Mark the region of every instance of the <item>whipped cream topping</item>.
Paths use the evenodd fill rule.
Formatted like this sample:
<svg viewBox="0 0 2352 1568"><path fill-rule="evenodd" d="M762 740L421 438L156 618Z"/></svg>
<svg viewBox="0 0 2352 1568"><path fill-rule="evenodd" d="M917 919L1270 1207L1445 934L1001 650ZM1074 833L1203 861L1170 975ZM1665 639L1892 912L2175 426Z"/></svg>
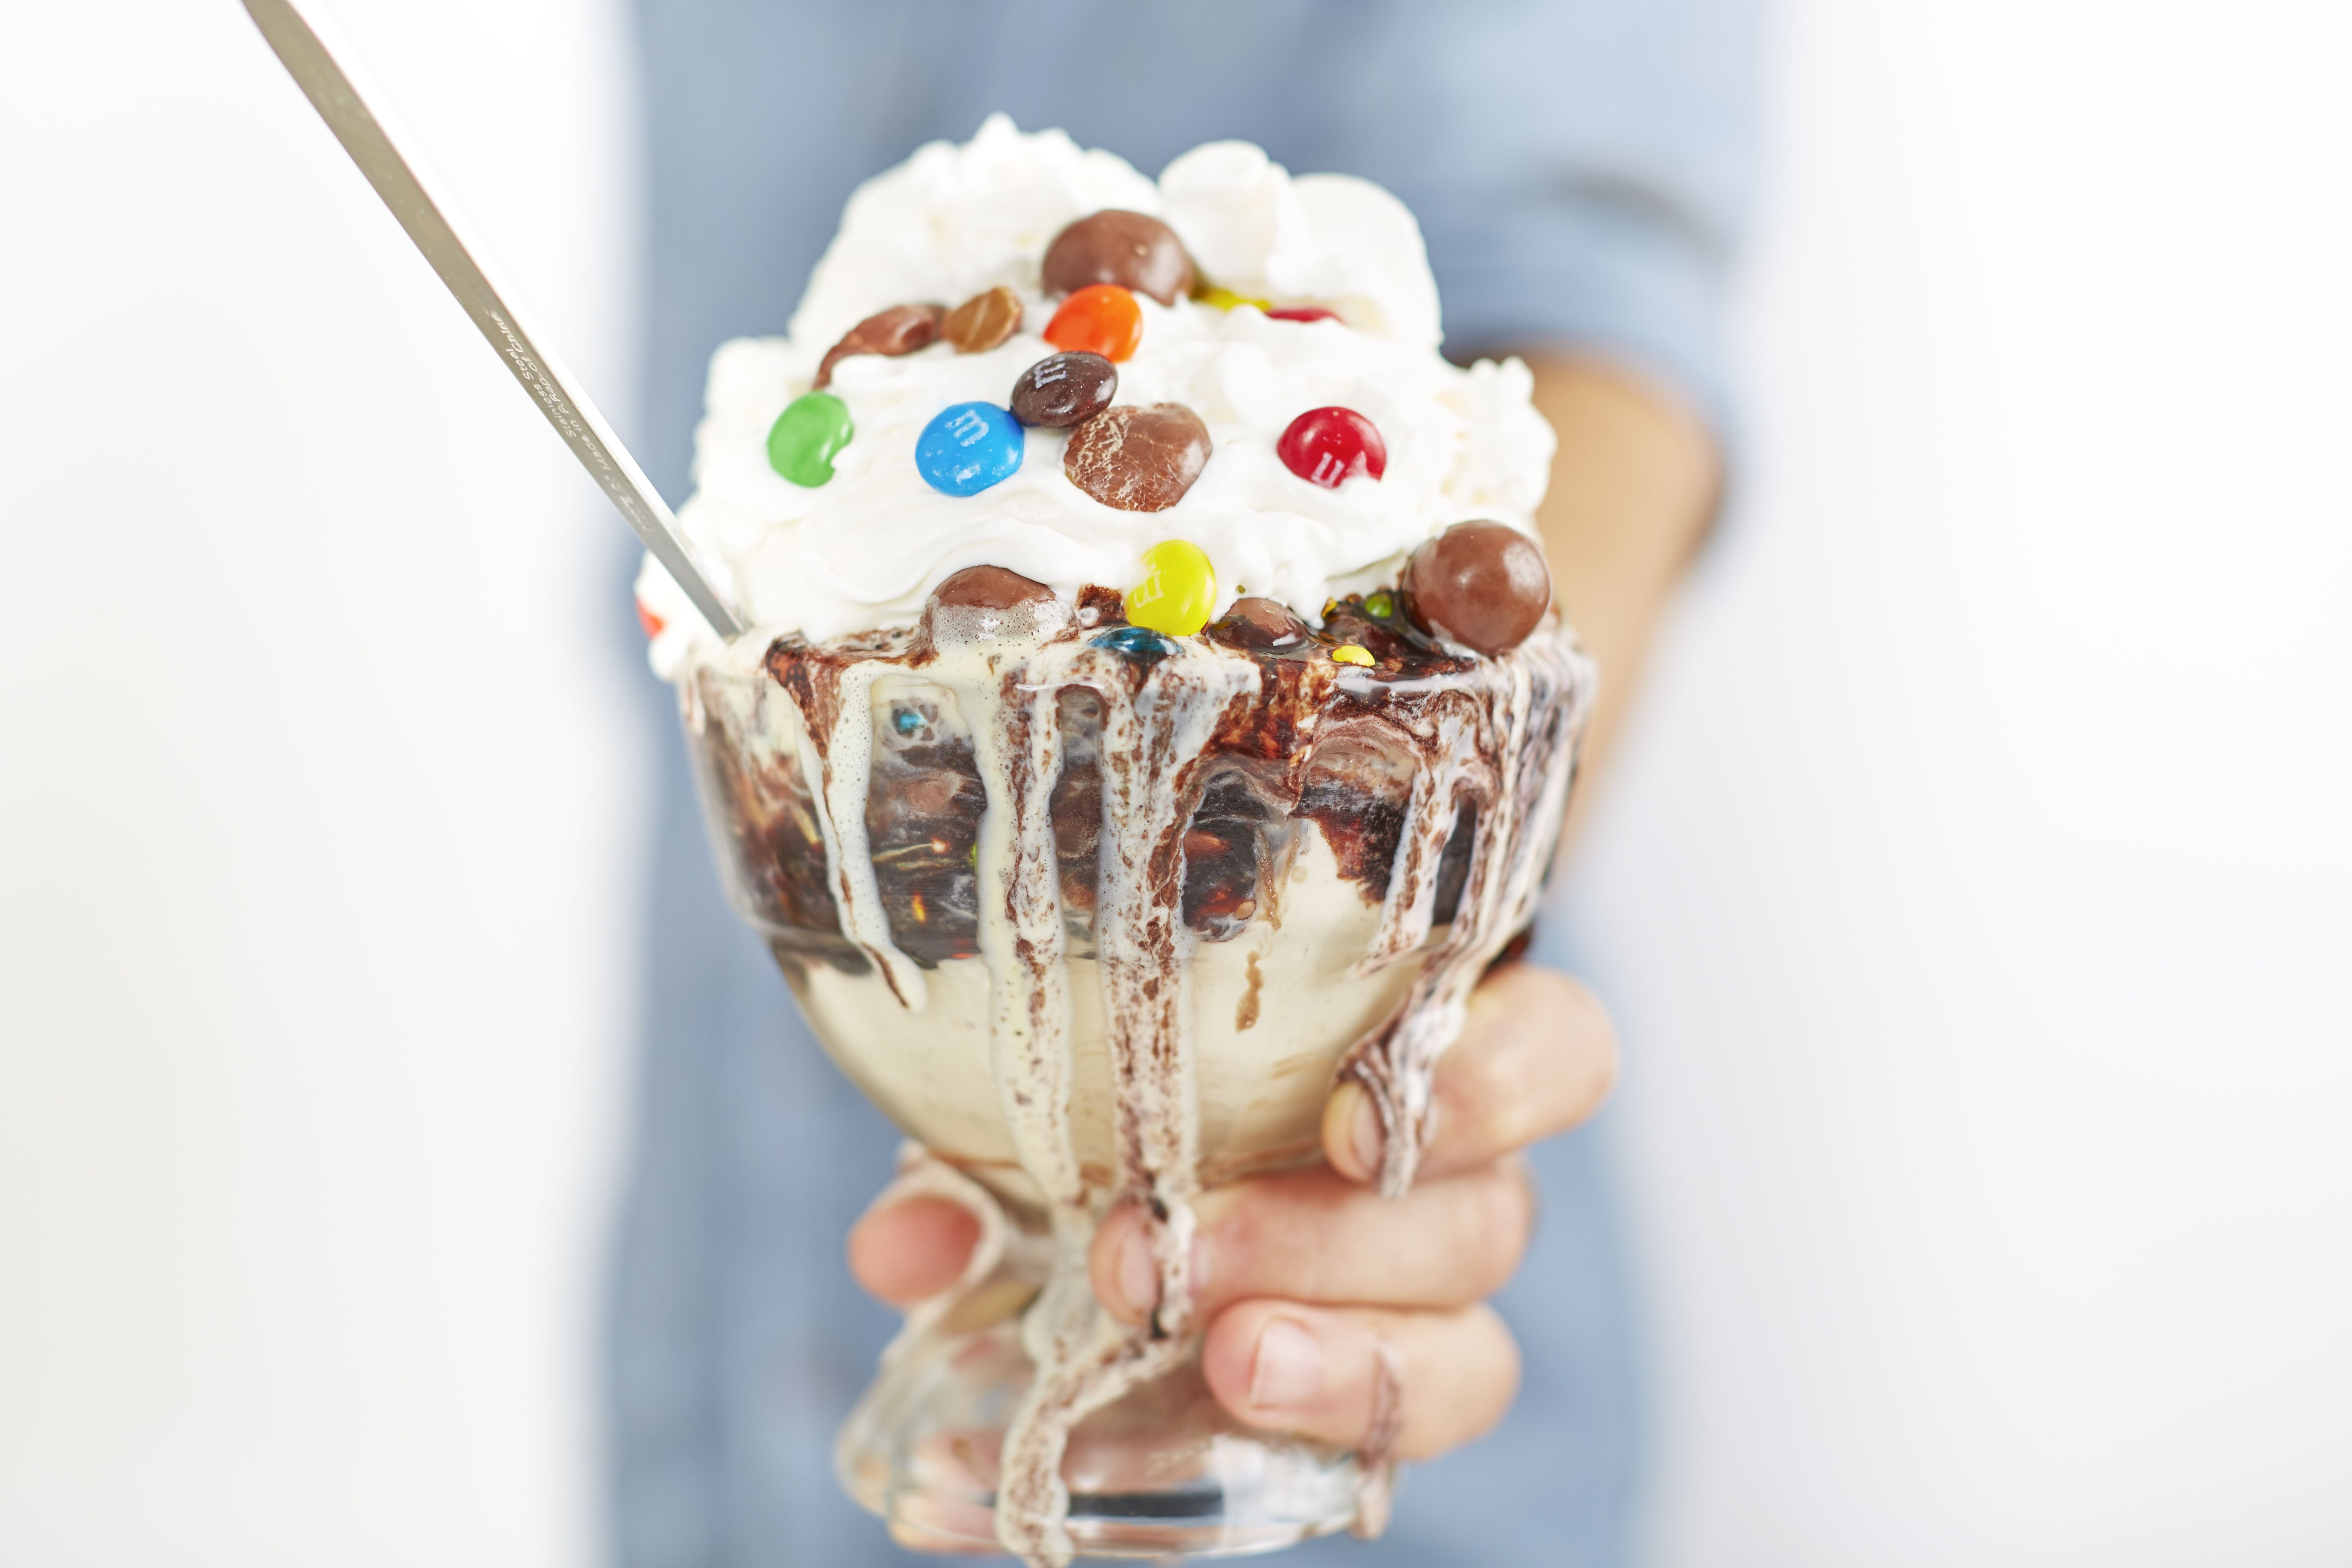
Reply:
<svg viewBox="0 0 2352 1568"><path fill-rule="evenodd" d="M1143 577L1143 551L1169 538L1198 544L1216 566L1218 614L1243 594L1277 598L1315 622L1328 598L1392 583L1411 550L1457 521L1484 517L1532 531L1555 442L1531 404L1532 374L1517 359L1458 369L1440 357L1437 296L1414 219L1387 191L1349 175L1293 176L1247 142L1213 142L1177 158L1154 183L1109 153L1081 150L1060 131L1024 134L993 115L969 144L932 143L858 190L783 339L735 340L714 355L695 463L696 491L679 517L762 637L789 630L816 640L915 622L940 581L971 564L1003 565L1072 598L1087 583L1124 589ZM1175 228L1208 285L1276 305L1318 304L1340 321L1271 320L1255 306L1140 300L1142 346L1119 370L1119 404L1182 403L1207 423L1214 449L1199 480L1177 505L1160 512L1126 512L1093 500L1063 475L1064 431L1028 429L1020 471L974 498L948 497L927 485L914 462L915 439L935 415L961 401L1004 402L1021 371L1055 350L1039 335L1056 304L1039 287L1045 248L1069 222L1108 207L1153 214ZM1023 297L1023 329L995 350L964 355L943 342L900 358L860 354L837 363L829 390L846 404L856 427L828 484L805 489L778 476L767 459L767 431L789 401L810 389L824 351L863 318L897 303L960 301L1001 284ZM1388 446L1386 474L1324 489L1289 472L1275 445L1297 414L1329 404L1352 407L1373 420ZM665 676L717 641L668 576L648 559L637 586L640 602L663 626L651 652Z"/></svg>

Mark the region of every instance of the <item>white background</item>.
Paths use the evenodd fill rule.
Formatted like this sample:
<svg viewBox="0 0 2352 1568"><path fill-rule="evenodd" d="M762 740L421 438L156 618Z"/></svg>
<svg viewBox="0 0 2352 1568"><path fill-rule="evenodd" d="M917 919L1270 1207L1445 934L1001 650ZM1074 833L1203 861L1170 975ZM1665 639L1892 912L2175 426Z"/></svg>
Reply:
<svg viewBox="0 0 2352 1568"><path fill-rule="evenodd" d="M1661 1565L2340 1564L2352 1546L2352 13L2330 2L1790 0L1778 42L1771 207L1745 295L1746 498L1678 616L1574 882L1572 917L1632 1041L1617 1138L1635 1209L1660 1388L1653 1553ZM582 1564L597 1553L590 1383L596 1274L624 1087L640 780L612 635L614 521L320 131L234 5L128 0L0 21L0 1562L48 1564ZM612 404L629 388L634 137L619 0L341 0L335 11L568 357Z"/></svg>
<svg viewBox="0 0 2352 1568"><path fill-rule="evenodd" d="M615 520L327 136L235 0L125 0L8 10L0 25L0 1563L24 1568L581 1564L595 1560L593 1331L631 1004L629 908L643 792L623 701L628 673ZM332 8L582 375L609 395L630 387L633 153L622 0L335 0Z"/></svg>
<svg viewBox="0 0 2352 1568"><path fill-rule="evenodd" d="M1745 335L1753 446L1748 502L1682 613L1574 889L1577 925L1631 1040L1622 1110L1662 1382L1654 1540L1663 1564L1871 1568L1892 1564L2339 1564L2352 1561L2352 10L2338 4L2092 4L2080 0L1796 0L1780 39L1773 203L1750 282Z"/></svg>

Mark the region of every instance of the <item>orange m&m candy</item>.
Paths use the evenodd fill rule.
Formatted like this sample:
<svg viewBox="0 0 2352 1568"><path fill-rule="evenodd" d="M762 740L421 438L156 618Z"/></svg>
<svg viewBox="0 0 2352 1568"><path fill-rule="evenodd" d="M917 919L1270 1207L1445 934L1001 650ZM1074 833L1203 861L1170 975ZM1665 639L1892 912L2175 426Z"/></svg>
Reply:
<svg viewBox="0 0 2352 1568"><path fill-rule="evenodd" d="M1096 284L1076 290L1064 301L1044 331L1045 341L1066 353L1091 353L1116 363L1129 360L1139 347L1142 332L1142 312L1133 294L1126 289L1111 284Z"/></svg>

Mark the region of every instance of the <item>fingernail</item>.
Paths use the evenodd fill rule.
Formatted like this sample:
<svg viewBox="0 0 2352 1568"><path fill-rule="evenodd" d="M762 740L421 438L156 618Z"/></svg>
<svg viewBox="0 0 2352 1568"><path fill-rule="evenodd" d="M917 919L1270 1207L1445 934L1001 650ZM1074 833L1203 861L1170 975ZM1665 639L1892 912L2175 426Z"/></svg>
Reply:
<svg viewBox="0 0 2352 1568"><path fill-rule="evenodd" d="M1355 1087L1354 1104L1349 1129L1349 1148L1360 1173L1368 1180L1376 1178L1381 1171L1384 1152L1385 1136L1378 1108L1370 1093L1359 1085Z"/></svg>
<svg viewBox="0 0 2352 1568"><path fill-rule="evenodd" d="M1249 1395L1252 1407L1258 1410L1291 1410L1307 1405L1320 1391L1324 1380L1325 1356L1318 1338L1304 1325L1292 1319L1276 1317L1266 1321L1257 1342Z"/></svg>
<svg viewBox="0 0 2352 1568"><path fill-rule="evenodd" d="M1119 1247L1115 1273L1116 1286L1132 1313L1139 1316L1149 1314L1157 1304L1160 1292L1160 1273L1146 1230L1139 1223L1133 1225Z"/></svg>

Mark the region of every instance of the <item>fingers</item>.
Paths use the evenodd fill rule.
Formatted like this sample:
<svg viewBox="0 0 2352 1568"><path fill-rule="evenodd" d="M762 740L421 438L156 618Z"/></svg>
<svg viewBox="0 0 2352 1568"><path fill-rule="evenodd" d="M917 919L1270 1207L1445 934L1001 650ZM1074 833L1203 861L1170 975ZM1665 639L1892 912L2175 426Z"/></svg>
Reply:
<svg viewBox="0 0 2352 1568"><path fill-rule="evenodd" d="M895 1543L908 1551L936 1555L959 1556L998 1555L1004 1550L992 1538L979 1540L948 1536L926 1531L919 1525L893 1517L887 1522L888 1533Z"/></svg>
<svg viewBox="0 0 2352 1568"><path fill-rule="evenodd" d="M1480 1436L1500 1419L1517 1390L1520 1360L1509 1332L1492 1310L1481 1305L1435 1313L1322 1308L1279 1300L1250 1300L1233 1305L1215 1318L1203 1340L1202 1366L1211 1389L1223 1405L1244 1423L1352 1447L1361 1445L1381 1414L1397 1422L1391 1455L1402 1458L1424 1458ZM1381 1385L1385 1377L1394 1380L1385 1395Z"/></svg>
<svg viewBox="0 0 2352 1568"><path fill-rule="evenodd" d="M865 1289L891 1305L905 1307L943 1291L959 1280L980 1236L980 1221L968 1209L943 1197L916 1196L869 1210L854 1226L846 1241L852 1274Z"/></svg>
<svg viewBox="0 0 2352 1568"><path fill-rule="evenodd" d="M1507 1160L1417 1186L1402 1199L1388 1200L1321 1167L1234 1184L1202 1195L1193 1205L1198 1226L1192 1258L1195 1310L1204 1315L1246 1297L1275 1296L1312 1302L1452 1309L1482 1299L1507 1281L1522 1257L1535 1216L1533 1190L1518 1163ZM1159 1279L1139 1212L1124 1206L1107 1216L1094 1241L1089 1267L1097 1299L1126 1321L1141 1322L1157 1302Z"/></svg>
<svg viewBox="0 0 2352 1568"><path fill-rule="evenodd" d="M1595 1111L1615 1080L1617 1056L1614 1031L1603 1007L1587 988L1564 974L1533 964L1515 964L1495 973L1471 997L1464 1036L1439 1061L1433 1083L1433 1127L1419 1171L1423 1180L1468 1169L1579 1124ZM1339 1086L1326 1105L1322 1133L1327 1157L1334 1169L1360 1184L1376 1179L1384 1139L1378 1110L1363 1087L1350 1080Z"/></svg>
<svg viewBox="0 0 2352 1568"><path fill-rule="evenodd" d="M1199 1201L1207 1251L1201 1261L1205 1288L1225 1301L1265 1290L1327 1301L1452 1306L1477 1298L1476 1282L1507 1279L1525 1244L1525 1184L1515 1173L1498 1195L1493 1173L1471 1188L1454 1188L1444 1178L1477 1175L1479 1166L1588 1117L1609 1090L1617 1065L1613 1032L1598 1001L1578 983L1538 965L1517 964L1496 972L1473 994L1463 1039L1442 1058L1434 1081L1432 1135L1415 1194L1366 1214L1309 1173L1242 1184ZM847 1246L853 1272L866 1289L897 1306L920 1300L955 1283L979 1235L970 1213L945 1200L919 1196L870 1211L852 1231ZM1373 1178L1381 1154L1379 1113L1360 1085L1339 1087L1325 1108L1324 1140L1331 1167L1356 1184ZM1094 1252L1097 1289L1116 1310L1147 1313L1157 1279L1130 1245L1133 1225L1114 1214ZM1268 1250L1285 1255L1288 1274L1311 1288L1289 1291L1261 1265ZM1339 1258L1345 1238L1354 1238L1364 1258ZM1137 1295L1115 1288L1122 1260ZM1297 1214L1281 1211L1291 1197L1307 1205Z"/></svg>

